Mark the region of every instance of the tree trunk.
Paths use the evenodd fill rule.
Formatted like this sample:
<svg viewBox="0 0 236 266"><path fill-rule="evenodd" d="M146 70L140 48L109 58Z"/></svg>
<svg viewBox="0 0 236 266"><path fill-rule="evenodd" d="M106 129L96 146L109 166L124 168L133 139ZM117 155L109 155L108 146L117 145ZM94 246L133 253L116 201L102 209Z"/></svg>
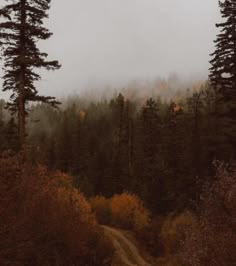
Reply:
<svg viewBox="0 0 236 266"><path fill-rule="evenodd" d="M24 78L23 69L22 72L20 75L20 81L19 98L19 105L18 116L19 134L20 146L22 149L25 143L25 109L24 92Z"/></svg>
<svg viewBox="0 0 236 266"><path fill-rule="evenodd" d="M21 20L20 39L21 60L23 62L20 68L19 85L19 105L18 116L19 136L21 150L24 146L25 142L25 72L24 60L25 52L24 54L25 44L25 33L26 13L25 9L26 1L27 0L21 0Z"/></svg>

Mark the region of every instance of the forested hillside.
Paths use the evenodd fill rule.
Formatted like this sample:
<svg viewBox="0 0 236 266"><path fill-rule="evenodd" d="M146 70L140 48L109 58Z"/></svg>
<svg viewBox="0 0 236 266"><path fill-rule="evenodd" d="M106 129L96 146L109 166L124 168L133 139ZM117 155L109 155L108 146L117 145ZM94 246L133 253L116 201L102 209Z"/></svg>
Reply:
<svg viewBox="0 0 236 266"><path fill-rule="evenodd" d="M4 1L0 10L0 31L1 59L3 67L2 90L10 93L9 99L0 99L0 266L124 266L128 265L177 266L236 266L236 90L236 0L219 1L222 20L217 26L220 32L215 41L215 50L210 56L209 78L198 82L194 80L183 81L174 74L168 78L157 78L153 81L130 81L126 87L107 91L102 89L93 94L68 93L66 98L57 99L53 96L41 95L37 89L44 72L39 70L58 70L61 66L59 61L48 59L49 55L41 49L40 43L53 35L44 25L50 8L50 0L10 0Z"/></svg>
<svg viewBox="0 0 236 266"><path fill-rule="evenodd" d="M211 178L214 173L213 161L217 159L228 161L234 156L234 150L223 133L223 127L219 125L215 111L216 93L206 84L200 89L192 92L187 96L177 101L163 101L159 98L153 98L147 99L141 104L126 98L121 94L110 100L84 103L82 98L64 104L62 108L55 110L45 105L39 105L33 106L28 125L28 142L32 149L32 156L33 160L47 165L49 169L58 169L72 175L75 186L80 187L87 196L101 195L108 196L125 191L129 191L138 195L143 199L148 207L156 214L165 214L171 211L182 210L186 208L193 208L201 189L202 184Z"/></svg>

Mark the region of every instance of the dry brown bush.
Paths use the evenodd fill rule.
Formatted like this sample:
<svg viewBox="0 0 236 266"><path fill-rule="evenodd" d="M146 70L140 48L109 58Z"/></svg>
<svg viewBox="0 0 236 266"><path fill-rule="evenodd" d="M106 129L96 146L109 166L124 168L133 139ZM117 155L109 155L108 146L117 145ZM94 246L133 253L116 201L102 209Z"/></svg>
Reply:
<svg viewBox="0 0 236 266"><path fill-rule="evenodd" d="M138 239L143 245L148 252L149 253L153 256L158 257L163 255L164 253L164 246L162 242L161 235L161 229L164 221L164 217L159 216L154 218L150 221L149 225L144 227L143 229L138 231L137 234Z"/></svg>
<svg viewBox="0 0 236 266"><path fill-rule="evenodd" d="M26 163L19 157L6 157L0 159L0 261L0 265L21 265L28 266L36 265L60 266L69 265L84 266L89 265L93 266L110 265L112 255L112 251L110 246L103 237L102 233L96 224L95 219L91 211L90 206L81 193L72 188L70 177L59 172L48 172L45 168L32 166Z"/></svg>
<svg viewBox="0 0 236 266"><path fill-rule="evenodd" d="M165 217L158 217L154 218L148 226L139 231L137 235L139 239L144 245L147 251L152 255L159 258L160 260L159 264L162 265L163 264L162 260L165 261L163 265L167 265L167 261L171 261L170 265L174 264L176 255L179 251L185 238L185 229L191 225L195 222L194 217L191 213L186 211L178 214L170 214Z"/></svg>
<svg viewBox="0 0 236 266"><path fill-rule="evenodd" d="M185 266L231 266L236 265L236 184L236 172L234 171L228 173L221 163L218 169L218 173L215 180L212 185L207 185L205 190L202 195L198 213L198 223L194 223L187 231L187 237L184 243L182 252L180 255Z"/></svg>
<svg viewBox="0 0 236 266"><path fill-rule="evenodd" d="M189 212L186 211L177 215L168 215L163 222L160 234L161 241L163 246L164 256L168 257L174 255L180 250L182 241L184 241L185 237L186 237L185 232L186 228L187 228L195 223L195 219L193 215Z"/></svg>

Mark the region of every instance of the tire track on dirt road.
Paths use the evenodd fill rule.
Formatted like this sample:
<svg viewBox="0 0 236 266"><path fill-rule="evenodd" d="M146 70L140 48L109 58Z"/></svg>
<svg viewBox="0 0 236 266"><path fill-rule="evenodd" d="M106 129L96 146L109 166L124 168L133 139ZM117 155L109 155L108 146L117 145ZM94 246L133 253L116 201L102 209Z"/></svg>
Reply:
<svg viewBox="0 0 236 266"><path fill-rule="evenodd" d="M145 261L141 255L137 248L122 232L114 228L107 226L101 226L104 230L105 234L111 241L112 242L116 252L116 255L122 264L121 266L152 266L152 265Z"/></svg>

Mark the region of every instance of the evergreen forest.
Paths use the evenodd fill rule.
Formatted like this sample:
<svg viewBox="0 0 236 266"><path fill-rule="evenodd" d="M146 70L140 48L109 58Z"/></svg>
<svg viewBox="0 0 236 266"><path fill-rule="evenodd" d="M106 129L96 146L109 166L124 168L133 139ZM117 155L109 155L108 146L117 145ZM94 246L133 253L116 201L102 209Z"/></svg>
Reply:
<svg viewBox="0 0 236 266"><path fill-rule="evenodd" d="M51 0L1 0L0 15L0 38L2 73L2 91L8 95L0 100L0 266L124 266L128 265L149 266L232 266L236 264L236 0L223 0L218 3L222 21L216 25L218 32L215 41L215 50L209 55L210 67L207 79L199 82L193 81L188 84L179 82L177 76L171 81L165 78L140 84L136 82L125 88L119 87L105 96L98 93L96 98L80 94L68 94L67 98L42 95L37 83L44 77L39 70L56 71L61 68L60 62L51 58L37 43L47 41L52 35L45 23L51 6Z"/></svg>

